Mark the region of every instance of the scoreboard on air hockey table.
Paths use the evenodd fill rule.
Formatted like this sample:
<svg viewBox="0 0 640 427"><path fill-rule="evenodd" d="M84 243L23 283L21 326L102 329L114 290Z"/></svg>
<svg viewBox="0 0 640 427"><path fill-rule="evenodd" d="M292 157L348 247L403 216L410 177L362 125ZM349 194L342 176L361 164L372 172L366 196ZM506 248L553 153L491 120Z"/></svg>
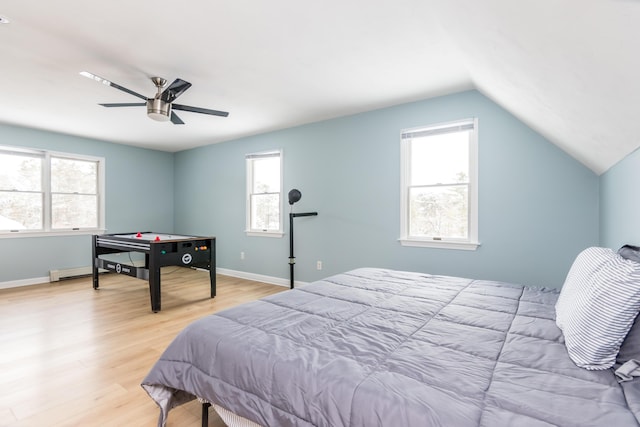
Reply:
<svg viewBox="0 0 640 427"><path fill-rule="evenodd" d="M215 237L188 236L148 232L94 235L92 240L93 264L93 289L99 289L99 269L102 269L148 281L150 289L151 308L153 312L161 311L161 283L160 272L162 266L177 266L201 268L209 270L211 293L211 298L216 296L216 274ZM144 253L145 257L144 267L121 263L102 258L101 256L120 252L135 252Z"/></svg>

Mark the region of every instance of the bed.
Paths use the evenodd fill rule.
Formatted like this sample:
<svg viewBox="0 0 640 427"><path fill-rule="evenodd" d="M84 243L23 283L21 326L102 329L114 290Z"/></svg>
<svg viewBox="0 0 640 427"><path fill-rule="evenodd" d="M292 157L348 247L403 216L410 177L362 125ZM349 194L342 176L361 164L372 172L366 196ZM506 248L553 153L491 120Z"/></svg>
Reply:
<svg viewBox="0 0 640 427"><path fill-rule="evenodd" d="M604 269L600 264L591 267L577 266L579 255L571 269L561 295L558 290L528 287L514 284L371 268L357 269L195 320L175 338L141 384L160 409L159 427L165 425L170 409L197 398L215 407L231 425L286 426L306 427L313 426L460 426L637 426L640 415L640 382L631 364L640 357L640 325L633 344L634 320L640 307L640 292L631 306L623 337L618 337L612 365L577 366L573 336L577 314L562 307L573 308L592 284L584 282ZM613 255L635 269L624 277L633 286L640 264L611 251ZM593 263L593 259L582 259L582 264ZM628 360L617 360L623 353ZM565 322L558 327L557 317Z"/></svg>

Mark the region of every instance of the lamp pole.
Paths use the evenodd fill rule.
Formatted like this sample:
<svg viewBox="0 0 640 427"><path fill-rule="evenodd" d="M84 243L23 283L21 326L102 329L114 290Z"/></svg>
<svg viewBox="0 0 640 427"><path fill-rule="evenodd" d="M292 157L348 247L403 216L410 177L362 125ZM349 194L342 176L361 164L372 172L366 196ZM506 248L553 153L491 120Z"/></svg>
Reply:
<svg viewBox="0 0 640 427"><path fill-rule="evenodd" d="M294 267L295 263L294 248L294 218L298 217L311 216L316 216L319 214L317 212L295 213L291 212L289 215L290 233L290 254L289 258L290 274L290 289L294 289ZM301 192L296 189L292 189L288 194L288 199L291 206L291 210L293 211L293 204L297 202L301 199Z"/></svg>
<svg viewBox="0 0 640 427"><path fill-rule="evenodd" d="M316 212L309 212L305 213L289 213L290 233L290 254L289 258L290 272L290 289L294 289L294 267L295 263L294 248L294 218L298 217L311 216L316 216L319 214Z"/></svg>

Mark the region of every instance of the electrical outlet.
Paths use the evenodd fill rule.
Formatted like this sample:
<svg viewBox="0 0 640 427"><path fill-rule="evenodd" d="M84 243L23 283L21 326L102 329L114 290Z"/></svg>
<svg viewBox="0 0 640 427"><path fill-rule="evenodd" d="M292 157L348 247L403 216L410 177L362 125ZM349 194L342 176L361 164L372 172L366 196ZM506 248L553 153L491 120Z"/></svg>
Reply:
<svg viewBox="0 0 640 427"><path fill-rule="evenodd" d="M243 260L245 259L245 254L244 252L240 252L240 259Z"/></svg>
<svg viewBox="0 0 640 427"><path fill-rule="evenodd" d="M322 270L322 261L317 261L317 270Z"/></svg>

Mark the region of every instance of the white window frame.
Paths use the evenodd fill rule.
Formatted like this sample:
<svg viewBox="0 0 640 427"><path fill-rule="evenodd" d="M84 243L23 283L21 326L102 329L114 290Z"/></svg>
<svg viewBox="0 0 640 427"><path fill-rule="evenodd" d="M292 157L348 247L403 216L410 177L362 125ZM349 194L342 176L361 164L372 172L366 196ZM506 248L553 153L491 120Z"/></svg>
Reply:
<svg viewBox="0 0 640 427"><path fill-rule="evenodd" d="M246 224L245 232L247 236L260 237L271 237L280 238L284 236L284 223L283 214L284 210L283 179L283 171L284 167L283 150L274 150L247 154L245 157L246 169ZM251 229L251 211L251 198L253 187L253 160L273 156L278 156L280 161L280 181L279 202L279 217L278 222L279 226L278 230L269 230Z"/></svg>
<svg viewBox="0 0 640 427"><path fill-rule="evenodd" d="M42 177L43 211L43 228L36 230L0 230L0 238L10 238L77 235L97 234L106 232L105 205L105 158L53 151L9 146L0 146L0 152L19 155L27 155L43 159ZM98 227L77 227L66 229L52 229L52 202L51 179L51 158L61 158L73 160L96 162L98 166L97 177L98 207L97 205Z"/></svg>
<svg viewBox="0 0 640 427"><path fill-rule="evenodd" d="M402 130L400 138L401 142L401 178L400 235L399 242L404 246L409 246L465 250L476 250L480 243L478 238L478 118L467 119ZM474 126L469 141L469 175L468 198L468 237L464 239L458 239L435 236L429 237L409 236L409 192L411 176L411 142L410 134L418 132L438 132L450 130L452 132L470 125Z"/></svg>

